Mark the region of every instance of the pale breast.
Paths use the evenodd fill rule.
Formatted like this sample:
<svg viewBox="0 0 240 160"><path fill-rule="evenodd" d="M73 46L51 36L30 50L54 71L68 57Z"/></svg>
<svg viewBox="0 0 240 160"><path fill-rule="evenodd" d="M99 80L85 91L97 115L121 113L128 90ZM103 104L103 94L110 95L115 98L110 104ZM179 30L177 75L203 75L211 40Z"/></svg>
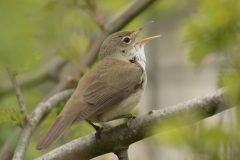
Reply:
<svg viewBox="0 0 240 160"><path fill-rule="evenodd" d="M104 112L97 116L97 119L101 122L106 122L111 120L115 118L116 117L127 114L138 104L144 92L147 81L146 73L144 73L144 80L141 89L140 89L136 92L131 94L128 98L125 99L121 102L115 106L108 110Z"/></svg>

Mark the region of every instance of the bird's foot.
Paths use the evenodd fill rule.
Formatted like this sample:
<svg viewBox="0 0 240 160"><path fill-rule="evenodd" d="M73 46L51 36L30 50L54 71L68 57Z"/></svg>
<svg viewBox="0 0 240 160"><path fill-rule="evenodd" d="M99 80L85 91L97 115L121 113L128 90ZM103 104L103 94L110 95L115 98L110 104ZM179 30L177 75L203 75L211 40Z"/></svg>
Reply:
<svg viewBox="0 0 240 160"><path fill-rule="evenodd" d="M127 122L126 123L127 127L130 128L129 126L129 122L130 122L137 117L131 114L132 116L133 117L129 117Z"/></svg>
<svg viewBox="0 0 240 160"><path fill-rule="evenodd" d="M96 131L95 135L97 144L99 144L99 141L101 137L101 132L103 131L104 127L101 127L92 123L90 120L86 120Z"/></svg>
<svg viewBox="0 0 240 160"><path fill-rule="evenodd" d="M98 125L99 129L97 130L96 131L95 136L97 144L99 144L99 140L101 139L101 134L104 128L105 127L99 127Z"/></svg>

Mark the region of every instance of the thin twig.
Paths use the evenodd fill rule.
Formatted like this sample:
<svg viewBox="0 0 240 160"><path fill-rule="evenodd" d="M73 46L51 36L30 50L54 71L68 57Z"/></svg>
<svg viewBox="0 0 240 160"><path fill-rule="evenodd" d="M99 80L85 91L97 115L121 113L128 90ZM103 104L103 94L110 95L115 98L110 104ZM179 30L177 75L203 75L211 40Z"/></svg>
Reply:
<svg viewBox="0 0 240 160"><path fill-rule="evenodd" d="M94 18L96 22L99 26L101 29L102 30L104 30L105 26L105 22L106 23L104 18L103 17L103 16L100 11L96 4L96 0L94 5L90 0L85 0L85 1L93 15L94 15Z"/></svg>
<svg viewBox="0 0 240 160"><path fill-rule="evenodd" d="M14 143L15 145L14 141L15 143L19 138L19 136L22 130L20 128L16 128L11 134L12 135L8 136L12 138L8 138L2 146L1 145L0 154L1 160L9 160L10 158L11 156L12 158L13 153L11 149L10 151L10 148L14 148Z"/></svg>
<svg viewBox="0 0 240 160"><path fill-rule="evenodd" d="M17 99L20 109L20 110L22 114L25 113L26 113L27 109L25 104L24 101L20 87L18 84L17 80L16 79L16 75L14 74L13 73L7 66L6 69L7 71L12 84L15 91L15 92Z"/></svg>
<svg viewBox="0 0 240 160"><path fill-rule="evenodd" d="M7 160L11 158L9 158L10 156L9 157L10 152L9 154L10 143L12 142L8 142L12 140L13 139L9 139L1 146L0 151L0 155L2 160Z"/></svg>
<svg viewBox="0 0 240 160"><path fill-rule="evenodd" d="M19 86L22 88L26 89L35 87L38 85L44 83L42 82L51 81L57 83L59 80L60 73L63 67L67 64L68 60L67 59L57 58L56 58L49 62L49 64L45 66L47 67L42 67L39 71L33 74L31 74L31 76L23 79L19 78L18 81ZM10 94L13 93L14 89L13 89L12 85L10 85L2 83L0 87L0 99L1 99Z"/></svg>
<svg viewBox="0 0 240 160"><path fill-rule="evenodd" d="M34 110L31 114L28 115L26 119L27 122L24 127L17 147L13 157L13 160L23 160L33 131L36 127L43 116L47 113L55 106L60 102L64 100L69 98L72 94L74 90L72 89L64 91L58 93L51 97L48 101L40 103Z"/></svg>
<svg viewBox="0 0 240 160"><path fill-rule="evenodd" d="M60 147L55 149L36 159L37 160L62 160L69 159L74 160L85 159L89 159L108 153L116 151L116 148L121 147L127 147L132 144L136 142L159 133L164 132L194 123L214 115L228 109L234 106L229 106L226 93L223 89L216 90L216 92L199 97L180 104L168 107L163 109L152 111L145 115L140 116L127 122L129 123L122 124L110 129L103 130L101 134L101 138L98 144L96 142L94 133L74 140Z"/></svg>

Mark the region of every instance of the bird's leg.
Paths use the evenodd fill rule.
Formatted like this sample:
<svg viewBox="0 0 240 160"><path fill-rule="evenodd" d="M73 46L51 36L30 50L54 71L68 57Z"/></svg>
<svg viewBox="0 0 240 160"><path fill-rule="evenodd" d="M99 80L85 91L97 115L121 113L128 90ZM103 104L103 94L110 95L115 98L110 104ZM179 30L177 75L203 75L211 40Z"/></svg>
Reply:
<svg viewBox="0 0 240 160"><path fill-rule="evenodd" d="M98 131L102 128L101 127L94 124L89 120L86 119L87 122L97 131Z"/></svg>
<svg viewBox="0 0 240 160"><path fill-rule="evenodd" d="M128 121L136 118L137 117L132 114L127 114L125 115L118 116L112 119L113 120L125 118L129 119L128 120Z"/></svg>
<svg viewBox="0 0 240 160"><path fill-rule="evenodd" d="M127 127L129 128L129 127L128 123L132 120L136 118L137 117L132 114L125 114L127 115L122 115L114 118L113 120L124 118L127 118L128 120L126 123Z"/></svg>
<svg viewBox="0 0 240 160"><path fill-rule="evenodd" d="M102 131L104 128L96 125L91 122L91 121L86 119L86 120L96 131L95 135L97 144L99 144L99 141L98 140L100 139L100 135Z"/></svg>

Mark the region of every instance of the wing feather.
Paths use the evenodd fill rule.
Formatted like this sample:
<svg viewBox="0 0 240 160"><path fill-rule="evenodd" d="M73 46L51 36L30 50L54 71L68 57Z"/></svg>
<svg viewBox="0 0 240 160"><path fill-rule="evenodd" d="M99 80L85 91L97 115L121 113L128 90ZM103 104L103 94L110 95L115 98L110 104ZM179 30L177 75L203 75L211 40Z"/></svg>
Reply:
<svg viewBox="0 0 240 160"><path fill-rule="evenodd" d="M74 122L86 119L91 116L96 115L105 111L109 109L119 103L130 95L138 90L141 86L143 78L143 69L138 64L117 60L119 61L106 61L99 64L98 68L101 72L95 72L94 80L89 85L85 90L83 94L84 99L89 103L82 109L76 118ZM118 67L121 66L121 68Z"/></svg>
<svg viewBox="0 0 240 160"><path fill-rule="evenodd" d="M66 128L71 124L70 120L69 123L66 123L66 121L64 117L58 117L51 126L41 139L39 141L37 145L36 149L40 150L46 148L56 141L63 133Z"/></svg>

